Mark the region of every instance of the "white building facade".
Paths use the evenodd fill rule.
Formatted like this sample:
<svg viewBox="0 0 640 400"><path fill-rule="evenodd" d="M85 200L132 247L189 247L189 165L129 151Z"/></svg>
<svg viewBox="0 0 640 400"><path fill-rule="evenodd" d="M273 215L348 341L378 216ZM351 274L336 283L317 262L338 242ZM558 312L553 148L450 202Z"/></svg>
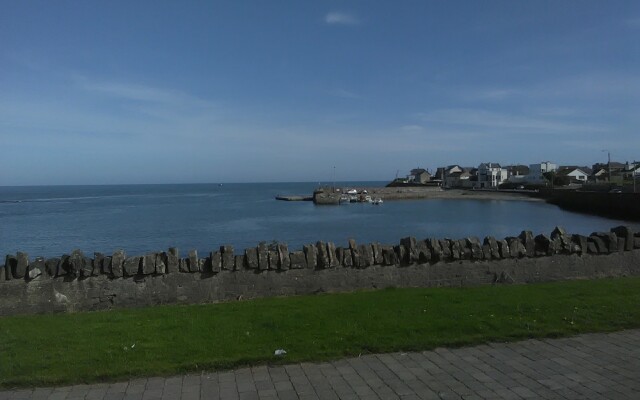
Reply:
<svg viewBox="0 0 640 400"><path fill-rule="evenodd" d="M536 164L530 164L529 169L529 173L525 180L530 183L535 184L542 184L545 182L544 173L556 171L558 170L558 165L550 162L546 161Z"/></svg>
<svg viewBox="0 0 640 400"><path fill-rule="evenodd" d="M504 182L508 180L508 171L504 169L497 163L481 163L478 168L477 177L478 179L476 183L475 187L480 188L498 188L499 185Z"/></svg>

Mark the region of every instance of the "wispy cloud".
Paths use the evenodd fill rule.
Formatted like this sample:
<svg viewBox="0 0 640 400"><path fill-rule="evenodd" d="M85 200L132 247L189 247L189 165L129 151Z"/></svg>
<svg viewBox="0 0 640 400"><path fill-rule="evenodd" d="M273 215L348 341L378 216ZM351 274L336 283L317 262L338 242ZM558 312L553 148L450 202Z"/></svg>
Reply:
<svg viewBox="0 0 640 400"><path fill-rule="evenodd" d="M405 125L400 127L400 130L404 132L421 132L425 130L425 128L419 125L412 124L410 125Z"/></svg>
<svg viewBox="0 0 640 400"><path fill-rule="evenodd" d="M638 18L631 18L624 21L624 23L627 27L635 29L640 29L640 17L636 17Z"/></svg>
<svg viewBox="0 0 640 400"><path fill-rule="evenodd" d="M327 24L334 25L358 25L360 22L360 20L354 16L350 14L342 12L329 12L324 19Z"/></svg>
<svg viewBox="0 0 640 400"><path fill-rule="evenodd" d="M172 105L177 105L179 104L204 107L213 106L210 102L183 92L167 89L147 86L136 84L109 81L105 82L92 80L83 77L75 79L76 84L85 91L120 99L144 103Z"/></svg>
<svg viewBox="0 0 640 400"><path fill-rule="evenodd" d="M570 121L563 122L555 119L517 114L500 113L477 109L444 109L421 114L417 117L428 123L449 126L462 126L468 129L475 129L485 131L490 131L496 134L507 133L524 133L533 132L541 134L572 134L588 132L606 132L606 128L596 125L577 124Z"/></svg>
<svg viewBox="0 0 640 400"><path fill-rule="evenodd" d="M351 91L346 90L341 88L336 88L334 89L326 91L329 95L342 98L349 99L360 99L364 98L360 95Z"/></svg>

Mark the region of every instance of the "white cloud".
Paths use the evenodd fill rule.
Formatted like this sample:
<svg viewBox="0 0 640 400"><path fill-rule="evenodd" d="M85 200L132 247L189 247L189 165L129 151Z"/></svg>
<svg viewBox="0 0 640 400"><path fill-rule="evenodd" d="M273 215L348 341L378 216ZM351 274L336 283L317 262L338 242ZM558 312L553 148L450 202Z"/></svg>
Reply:
<svg viewBox="0 0 640 400"><path fill-rule="evenodd" d="M357 25L361 22L357 18L349 14L341 12L329 12L325 17L325 23L332 25Z"/></svg>

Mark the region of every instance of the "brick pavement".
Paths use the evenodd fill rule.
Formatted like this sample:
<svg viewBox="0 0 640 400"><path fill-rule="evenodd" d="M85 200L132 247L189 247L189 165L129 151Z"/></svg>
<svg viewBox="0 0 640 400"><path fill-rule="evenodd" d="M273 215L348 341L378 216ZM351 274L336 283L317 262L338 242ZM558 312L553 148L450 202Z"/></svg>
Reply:
<svg viewBox="0 0 640 400"><path fill-rule="evenodd" d="M502 399L640 399L640 330L629 330L607 334L590 334L564 339L530 340L508 344L498 343L458 349L439 348L434 351L369 355L324 363L306 363L281 366L261 366L230 371L132 380L127 382L0 392L0 399L95 400L130 400L281 399Z"/></svg>

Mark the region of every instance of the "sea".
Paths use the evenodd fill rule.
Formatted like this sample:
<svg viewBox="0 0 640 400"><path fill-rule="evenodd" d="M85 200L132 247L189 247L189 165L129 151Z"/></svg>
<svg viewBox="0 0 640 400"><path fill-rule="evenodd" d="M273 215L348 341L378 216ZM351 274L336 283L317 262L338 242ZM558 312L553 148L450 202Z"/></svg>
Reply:
<svg viewBox="0 0 640 400"><path fill-rule="evenodd" d="M374 242L397 244L402 237L413 236L417 238L456 238L493 236L499 238L517 235L523 230L549 234L558 224L571 233L589 234L595 231L608 231L611 227L626 224L640 231L640 224L566 211L542 202L503 200L440 199L387 201L380 205L357 203L334 206L317 206L308 201L290 202L275 200L276 195L309 195L319 186L317 182L305 183L196 184L0 187L0 257L22 251L31 256L54 257L79 249L89 256L98 251L107 254L122 248L127 254L138 255L176 247L184 254L193 248L203 255L224 245L233 245L237 252L264 242L286 242L291 250L302 249L302 245L324 241L345 247L351 238L360 243ZM339 187L384 186L385 182L340 182Z"/></svg>

